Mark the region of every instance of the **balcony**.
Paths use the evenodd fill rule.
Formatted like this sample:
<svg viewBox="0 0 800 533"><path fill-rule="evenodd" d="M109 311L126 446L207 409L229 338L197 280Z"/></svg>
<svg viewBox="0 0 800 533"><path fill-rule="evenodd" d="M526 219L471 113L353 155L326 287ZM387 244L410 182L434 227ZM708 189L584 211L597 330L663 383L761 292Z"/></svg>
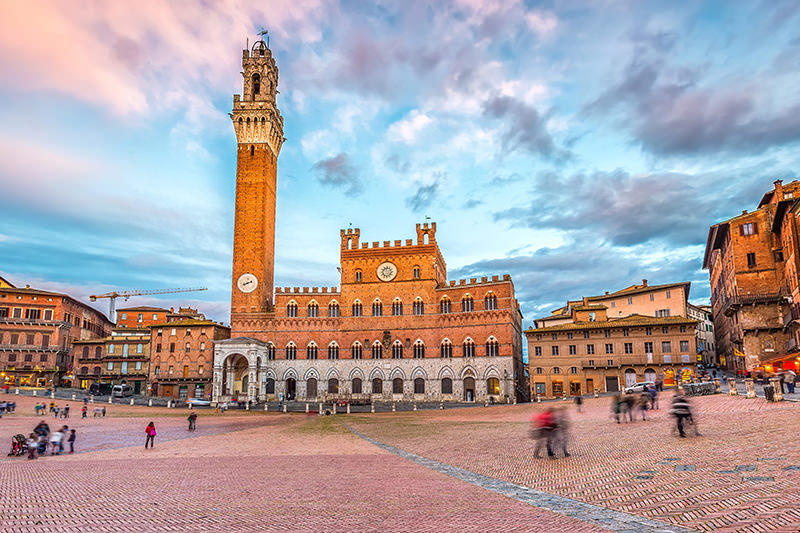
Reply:
<svg viewBox="0 0 800 533"><path fill-rule="evenodd" d="M753 293L736 294L723 301L720 311L726 316L731 316L739 310L743 305L752 305L776 303L784 302L790 295L790 290L786 287L782 287L779 291L768 293L757 294Z"/></svg>
<svg viewBox="0 0 800 533"><path fill-rule="evenodd" d="M800 308L796 303L789 308L788 312L784 315L783 320L784 328L788 328L792 323L796 321L800 321Z"/></svg>

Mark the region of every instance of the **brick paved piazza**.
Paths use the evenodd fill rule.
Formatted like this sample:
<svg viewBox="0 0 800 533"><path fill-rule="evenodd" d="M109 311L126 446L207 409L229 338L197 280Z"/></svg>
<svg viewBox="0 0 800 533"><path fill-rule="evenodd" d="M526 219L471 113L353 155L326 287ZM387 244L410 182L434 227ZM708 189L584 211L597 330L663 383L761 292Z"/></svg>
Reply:
<svg viewBox="0 0 800 533"><path fill-rule="evenodd" d="M534 459L526 425L535 405L325 417L291 414L200 411L197 432L186 431L186 411L112 405L105 419L68 420L78 431L77 454L36 459L0 457L0 531L105 531L134 527L139 531L245 531L268 530L309 531L684 531L800 531L800 449L797 444L799 403L768 404L762 399L718 396L695 399L702 436L683 439L671 435L665 408L655 414L652 420L619 426L609 419L609 398L587 401L581 414L568 410L572 421L572 458ZM33 398L18 396L18 413L0 419L0 436L7 447L12 434L29 431L41 417L31 416ZM143 449L143 427L152 418L159 429L154 450ZM355 435L341 422L377 444Z"/></svg>

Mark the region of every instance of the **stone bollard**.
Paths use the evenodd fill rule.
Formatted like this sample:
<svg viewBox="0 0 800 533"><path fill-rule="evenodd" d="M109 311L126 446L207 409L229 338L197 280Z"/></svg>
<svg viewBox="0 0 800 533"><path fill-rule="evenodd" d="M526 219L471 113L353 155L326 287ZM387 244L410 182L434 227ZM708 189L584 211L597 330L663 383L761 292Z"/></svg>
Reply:
<svg viewBox="0 0 800 533"><path fill-rule="evenodd" d="M747 388L746 398L750 399L751 398L756 398L756 396L754 384L754 380L751 378L746 378L745 380L746 390Z"/></svg>
<svg viewBox="0 0 800 533"><path fill-rule="evenodd" d="M135 405L134 400L135 399L131 398L130 403L131 406L134 406Z"/></svg>
<svg viewBox="0 0 800 533"><path fill-rule="evenodd" d="M773 387L774 391L774 401L776 402L783 401L783 393L781 384L779 378L770 378L770 383Z"/></svg>
<svg viewBox="0 0 800 533"><path fill-rule="evenodd" d="M350 414L350 405L348 401L346 408L346 413L349 414Z"/></svg>
<svg viewBox="0 0 800 533"><path fill-rule="evenodd" d="M321 416L323 413L323 405L321 402L319 405L319 415Z"/></svg>
<svg viewBox="0 0 800 533"><path fill-rule="evenodd" d="M74 394L71 395L72 401L76 401L76 394L72 393Z"/></svg>
<svg viewBox="0 0 800 533"><path fill-rule="evenodd" d="M443 402L440 402L439 408L440 410L444 410Z"/></svg>
<svg viewBox="0 0 800 533"><path fill-rule="evenodd" d="M566 401L567 399L567 395L565 391L563 394L562 401Z"/></svg>
<svg viewBox="0 0 800 533"><path fill-rule="evenodd" d="M309 405L307 402L305 405L305 411L307 415L309 412Z"/></svg>
<svg viewBox="0 0 800 533"><path fill-rule="evenodd" d="M396 410L396 408L395 403L392 403L392 412L395 412Z"/></svg>
<svg viewBox="0 0 800 533"><path fill-rule="evenodd" d="M540 395L537 394L536 397L536 401L537 403L541 403L541 399Z"/></svg>
<svg viewBox="0 0 800 533"><path fill-rule="evenodd" d="M94 404L94 396L91 396L89 399L89 403Z"/></svg>
<svg viewBox="0 0 800 533"><path fill-rule="evenodd" d="M37 396L37 391L35 390L32 391L32 396L35 396L33 397Z"/></svg>
<svg viewBox="0 0 800 533"><path fill-rule="evenodd" d="M17 388L19 387L15 388L15 394L18 395L19 395L19 388Z"/></svg>
<svg viewBox="0 0 800 533"><path fill-rule="evenodd" d="M488 401L485 401L484 403L484 407L488 407Z"/></svg>
<svg viewBox="0 0 800 533"><path fill-rule="evenodd" d="M283 412L286 413L288 412L288 405L285 403L284 402L283 408Z"/></svg>
<svg viewBox="0 0 800 533"><path fill-rule="evenodd" d="M152 407L152 398L148 400L148 407Z"/></svg>
<svg viewBox="0 0 800 533"><path fill-rule="evenodd" d="M371 403L371 407L370 411L371 413L375 413L375 408L374 403Z"/></svg>
<svg viewBox="0 0 800 533"><path fill-rule="evenodd" d="M415 402L413 405L413 411L417 411L417 405Z"/></svg>
<svg viewBox="0 0 800 533"><path fill-rule="evenodd" d="M113 397L110 396L108 400L108 403L111 404L113 403Z"/></svg>
<svg viewBox="0 0 800 533"><path fill-rule="evenodd" d="M264 409L265 412L268 412L268 402L265 402Z"/></svg>
<svg viewBox="0 0 800 533"><path fill-rule="evenodd" d="M337 404L335 401L333 404L332 410L332 414L337 414Z"/></svg>
<svg viewBox="0 0 800 533"><path fill-rule="evenodd" d="M594 398L598 398L599 396L599 391L597 387L595 387L594 390Z"/></svg>
<svg viewBox="0 0 800 533"><path fill-rule="evenodd" d="M250 403L248 400L246 403L246 411L249 411L250 409Z"/></svg>
<svg viewBox="0 0 800 533"><path fill-rule="evenodd" d="M714 380L715 388L715 393L721 393L721 383L719 378L715 378Z"/></svg>
<svg viewBox="0 0 800 533"><path fill-rule="evenodd" d="M738 391L736 385L736 379L734 378L728 378L729 388L729 395L738 395Z"/></svg>
<svg viewBox="0 0 800 533"><path fill-rule="evenodd" d="M55 399L55 395L54 391L51 391L50 395L51 399ZM73 400L75 399L74 396L75 396L73 393Z"/></svg>

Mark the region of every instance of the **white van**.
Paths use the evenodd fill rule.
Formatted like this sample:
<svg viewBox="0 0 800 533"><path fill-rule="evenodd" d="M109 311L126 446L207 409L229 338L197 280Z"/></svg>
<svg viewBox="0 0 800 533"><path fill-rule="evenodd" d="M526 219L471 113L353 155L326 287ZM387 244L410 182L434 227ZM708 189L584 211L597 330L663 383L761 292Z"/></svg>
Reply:
<svg viewBox="0 0 800 533"><path fill-rule="evenodd" d="M133 395L133 390L127 383L122 385L114 385L112 389L112 397L122 398L123 397L128 397Z"/></svg>

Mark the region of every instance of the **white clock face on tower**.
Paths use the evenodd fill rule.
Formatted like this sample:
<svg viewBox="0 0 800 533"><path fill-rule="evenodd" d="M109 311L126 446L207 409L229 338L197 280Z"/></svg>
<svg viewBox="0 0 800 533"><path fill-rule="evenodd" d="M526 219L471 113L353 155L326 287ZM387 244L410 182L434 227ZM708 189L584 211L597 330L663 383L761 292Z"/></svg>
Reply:
<svg viewBox="0 0 800 533"><path fill-rule="evenodd" d="M255 275L249 273L245 273L240 276L237 281L237 286L240 291L244 293L251 293L256 289L258 285L258 281Z"/></svg>
<svg viewBox="0 0 800 533"><path fill-rule="evenodd" d="M398 271L397 267L391 262L385 262L378 266L377 271L377 275L380 280L386 282L393 280L396 276Z"/></svg>

